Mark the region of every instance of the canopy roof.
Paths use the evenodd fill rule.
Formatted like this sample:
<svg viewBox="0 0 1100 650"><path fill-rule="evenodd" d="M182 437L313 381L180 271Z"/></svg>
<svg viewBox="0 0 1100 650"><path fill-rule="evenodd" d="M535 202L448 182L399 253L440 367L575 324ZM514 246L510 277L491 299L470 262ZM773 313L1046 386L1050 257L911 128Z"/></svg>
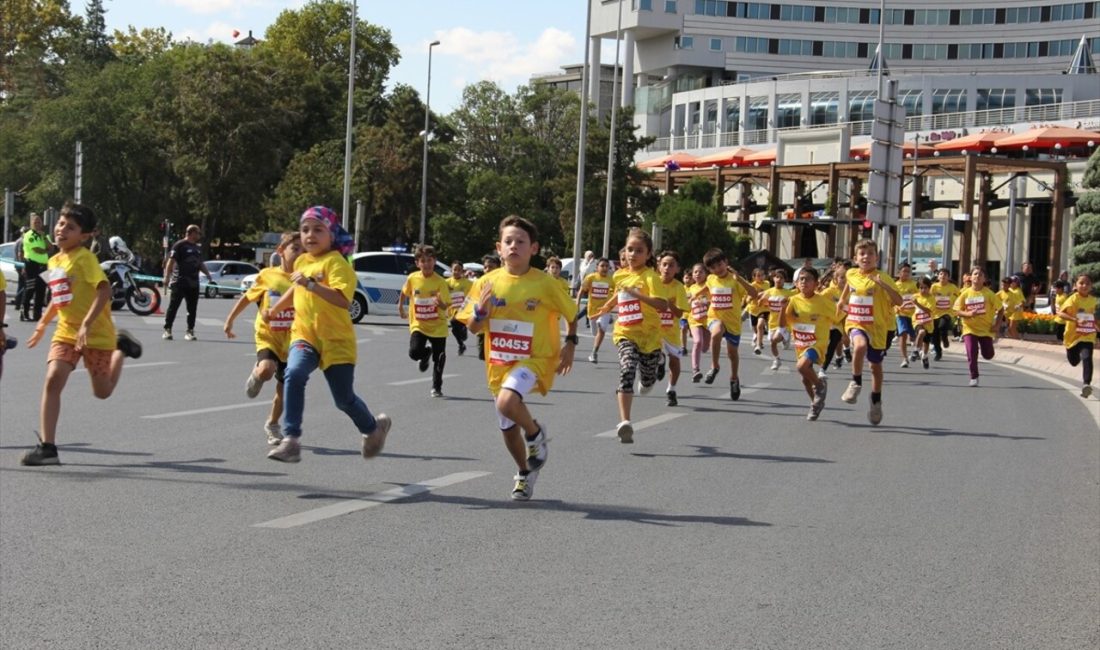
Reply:
<svg viewBox="0 0 1100 650"><path fill-rule="evenodd" d="M1028 147L1040 149L1063 148L1077 146L1100 143L1100 132L1090 131L1065 127L1038 127L1022 133L1005 136L995 141L995 146L1000 149L1007 149Z"/></svg>

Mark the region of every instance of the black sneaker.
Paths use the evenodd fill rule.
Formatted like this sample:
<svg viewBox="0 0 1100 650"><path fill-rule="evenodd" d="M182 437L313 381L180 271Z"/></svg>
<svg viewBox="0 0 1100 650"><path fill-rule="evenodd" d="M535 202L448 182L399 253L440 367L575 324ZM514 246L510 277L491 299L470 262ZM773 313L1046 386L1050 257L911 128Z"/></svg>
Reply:
<svg viewBox="0 0 1100 650"><path fill-rule="evenodd" d="M703 378L703 373L697 370L692 374L692 383L699 383Z"/></svg>
<svg viewBox="0 0 1100 650"><path fill-rule="evenodd" d="M127 357L134 359L141 358L143 349L141 343L126 330L120 329L117 333L116 344L117 348Z"/></svg>
<svg viewBox="0 0 1100 650"><path fill-rule="evenodd" d="M420 372L426 372L429 366L430 362L430 357L425 357L420 360L418 366Z"/></svg>
<svg viewBox="0 0 1100 650"><path fill-rule="evenodd" d="M942 358L942 352L938 350L936 351L935 351L933 356L933 360L939 362Z"/></svg>
<svg viewBox="0 0 1100 650"><path fill-rule="evenodd" d="M662 359L657 368L657 374L656 372L658 382L664 380L666 371L664 363Z"/></svg>
<svg viewBox="0 0 1100 650"><path fill-rule="evenodd" d="M458 355L460 356L464 355L464 354L466 350L466 346L463 344L459 344L458 349Z"/></svg>
<svg viewBox="0 0 1100 650"><path fill-rule="evenodd" d="M706 374L704 378L704 382L709 385L713 383L719 371L719 368L711 368Z"/></svg>
<svg viewBox="0 0 1100 650"><path fill-rule="evenodd" d="M846 363L847 361L849 364L852 360L852 353L850 348L845 348L843 351L843 355Z"/></svg>
<svg viewBox="0 0 1100 650"><path fill-rule="evenodd" d="M26 466L35 466L56 465L60 464L56 445L49 443L43 443L39 442L35 448L24 453L20 460L20 464Z"/></svg>
<svg viewBox="0 0 1100 650"><path fill-rule="evenodd" d="M730 382L730 397L732 401L737 401L741 395L741 390L740 386L739 381L735 380Z"/></svg>
<svg viewBox="0 0 1100 650"><path fill-rule="evenodd" d="M667 406L674 407L678 405L677 396L676 391L670 391L666 393L667 399Z"/></svg>

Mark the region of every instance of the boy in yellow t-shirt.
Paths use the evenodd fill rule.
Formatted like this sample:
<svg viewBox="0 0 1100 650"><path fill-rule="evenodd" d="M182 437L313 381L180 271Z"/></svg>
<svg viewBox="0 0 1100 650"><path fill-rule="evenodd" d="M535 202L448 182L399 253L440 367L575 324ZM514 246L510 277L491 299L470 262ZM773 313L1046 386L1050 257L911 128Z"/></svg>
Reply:
<svg viewBox="0 0 1100 650"><path fill-rule="evenodd" d="M354 390L354 371L357 358L356 336L348 311L357 283L356 275L346 256L354 249L354 239L341 226L339 215L326 206L312 206L301 215L299 229L304 251L296 260L290 279L292 285L273 306L261 312L267 323L293 305L295 315L290 333L290 341L284 385L283 441L266 456L273 461L299 463L306 384L311 373L318 368L322 370L336 406L350 418L362 436L360 453L367 460L381 453L392 424L391 418L382 412L375 417Z"/></svg>
<svg viewBox="0 0 1100 650"><path fill-rule="evenodd" d="M750 317L750 326L753 332L753 354L761 355L763 343L766 339L767 325L767 319L761 317L769 313L768 305L762 304L758 301L746 297L746 308ZM751 286L757 290L758 294L766 291L773 285L768 281L764 268L753 268Z"/></svg>
<svg viewBox="0 0 1100 650"><path fill-rule="evenodd" d="M883 360L886 352L887 334L894 319L894 307L900 305L902 300L892 278L876 269L879 259L877 246L871 239L863 239L856 244L854 258L857 267L849 270L846 275L847 284L841 295L837 313L846 308L845 328L851 340L853 350L852 369L852 380L842 396L844 402L855 404L862 387L862 372L864 359L870 364L872 371L872 391L868 419L872 425L878 425L882 418Z"/></svg>
<svg viewBox="0 0 1100 650"><path fill-rule="evenodd" d="M546 272L559 283L563 291L572 298L568 280L561 276L563 265L561 259L555 256L552 256L546 260Z"/></svg>
<svg viewBox="0 0 1100 650"><path fill-rule="evenodd" d="M1009 338L1018 339L1020 336L1017 330L1017 324L1021 316L1023 298L1022 293L1017 293L1012 290L1014 278L1010 276L1003 278L1001 282L1001 288L996 294L1001 301L1004 320L1007 325L1007 330L1006 334Z"/></svg>
<svg viewBox="0 0 1100 650"><path fill-rule="evenodd" d="M929 340L933 333L934 298L931 293L932 282L928 277L924 276L918 280L918 291L913 297L914 313L913 320L914 328L916 332L915 347L919 353L923 369L927 370L929 366Z"/></svg>
<svg viewBox="0 0 1100 650"><path fill-rule="evenodd" d="M284 233L277 249L281 264L261 270L252 286L242 294L226 319L223 329L228 339L234 339L233 326L235 319L249 304L257 303L259 308L254 324L254 335L257 349L256 362L246 382L246 393L249 398L256 398L264 383L274 377L276 381L276 389L265 428L268 445L278 445L282 439L280 420L283 409L284 385L290 333L294 318L293 308L274 314L269 323L263 319L263 311L271 307L291 286L290 277L296 260L303 251L299 232Z"/></svg>
<svg viewBox="0 0 1100 650"><path fill-rule="evenodd" d="M976 266L971 269L969 286L961 291L953 307L962 322L963 340L967 355L970 376L969 387L978 387L978 355L980 350L981 357L990 361L994 356L993 338L999 327L999 314L1002 308L1001 299L985 285L986 277L983 268Z"/></svg>
<svg viewBox="0 0 1100 650"><path fill-rule="evenodd" d="M91 208L70 202L63 206L53 234L59 252L48 260L45 276L51 292L50 305L27 342L27 348L34 348L42 338L50 322L57 316L58 324L53 336L47 358L47 370L40 407L40 441L35 448L24 453L20 463L29 466L60 465L56 444L56 431L61 405L61 394L70 375L82 358L96 398L110 398L120 378L125 357L137 359L142 355L142 345L125 330L116 331L110 313L111 291L108 281L95 256L83 244L97 227L97 220Z"/></svg>
<svg viewBox="0 0 1100 650"><path fill-rule="evenodd" d="M818 418L823 409L827 392L826 380L816 375L814 364L822 364L829 341L829 332L836 319L836 305L826 296L816 293L818 271L810 266L801 269L798 279L798 292L788 298L780 315L780 326L790 329L796 351L796 368L801 376L804 387L811 400L811 407L806 419L813 421Z"/></svg>
<svg viewBox="0 0 1100 650"><path fill-rule="evenodd" d="M461 308L468 294L473 282L466 277L464 266L460 260L454 260L451 265L452 277L446 280L451 299L451 306L448 312L450 316L450 330L458 345L458 353L460 357L465 353L468 334L465 324L457 318L457 313Z"/></svg>
<svg viewBox="0 0 1100 650"><path fill-rule="evenodd" d="M442 397L442 377L446 359L447 322L446 315L451 305L451 298L446 280L435 272L436 256L433 246L419 245L413 251L419 271L410 274L403 287L398 302L399 317L409 319L410 336L409 357L416 362L421 373L427 370L430 358L433 372L430 396L436 398ZM406 304L411 306L406 315Z"/></svg>
<svg viewBox="0 0 1100 650"><path fill-rule="evenodd" d="M658 271L665 288L668 304L666 309L660 312L662 339L662 352L668 360L669 369L666 390L667 406L677 406L676 384L681 372L682 342L679 324L681 315L690 310L687 291L683 283L676 278L679 273L680 261L677 253L665 250L658 257ZM663 364L659 367L658 382L661 378Z"/></svg>
<svg viewBox="0 0 1100 650"><path fill-rule="evenodd" d="M790 332L780 324L780 317L786 306L790 296L796 294L798 290L785 288L786 280L786 272L782 269L775 269L772 274L773 286L761 293L757 301L767 312L768 339L773 360L771 370L778 370L781 366L778 347L781 342L786 350L790 344Z"/></svg>
<svg viewBox="0 0 1100 650"><path fill-rule="evenodd" d="M902 304L895 308L897 334L900 344L901 358L900 367L907 368L910 361L916 360L916 349L910 356L909 343L915 340L916 333L912 321L914 313L913 298L917 291L917 284L912 279L911 268L910 264L906 262L899 267L899 274L895 284L902 297Z"/></svg>
<svg viewBox="0 0 1100 650"><path fill-rule="evenodd" d="M711 340L711 368L703 380L708 384L713 383L719 371L719 360L722 342L725 341L727 354L730 364L730 400L738 400L741 394L739 378L739 347L741 331L741 306L746 299L753 301L758 300L758 292L754 287L738 275L729 265L727 255L719 248L711 248L704 256L703 262L710 274L706 283L709 293L708 324Z"/></svg>
<svg viewBox="0 0 1100 650"><path fill-rule="evenodd" d="M1097 341L1096 315L1097 309L1097 298L1092 293L1093 284L1090 277L1084 273L1079 273L1075 279L1074 285L1075 291L1066 299L1058 313L1066 322L1066 330L1063 343L1066 348L1067 358L1071 366L1082 365L1083 383L1080 396L1087 399L1092 393L1091 383L1093 372L1092 354Z"/></svg>
<svg viewBox="0 0 1100 650"><path fill-rule="evenodd" d="M593 349L587 360L592 363L598 363L598 352L606 333L612 330L612 318L609 312L597 317L599 310L609 300L613 281L610 272L610 261L606 258L600 258L597 263L596 271L584 277L576 301L576 309L579 313L582 299L587 296L587 303L586 314L593 337Z"/></svg>
<svg viewBox="0 0 1100 650"><path fill-rule="evenodd" d="M1056 340L1063 343L1066 326L1066 320L1058 315L1064 303L1071 296L1070 285L1067 281L1057 280L1052 284L1053 290L1052 299L1052 312L1055 316L1054 320L1055 324L1054 329Z"/></svg>
<svg viewBox="0 0 1100 650"><path fill-rule="evenodd" d="M935 307L933 314L933 336L934 360L939 361L942 357L942 349L949 348L953 317L952 308L960 291L958 286L951 282L949 270L940 268L937 273L938 280L932 284L931 292L934 299Z"/></svg>
<svg viewBox="0 0 1100 650"><path fill-rule="evenodd" d="M497 249L504 267L483 276L475 282L459 316L474 333L487 331L486 367L489 391L494 395L500 428L507 448L517 466L511 498L515 500L531 499L535 482L548 457L546 429L532 417L524 400L533 390L545 395L552 387L555 373L566 374L571 370L576 343L576 307L552 277L530 265L531 257L538 251L538 235L535 227L529 220L516 216L510 216L501 221ZM564 346L560 344L559 319L564 317L568 325Z"/></svg>

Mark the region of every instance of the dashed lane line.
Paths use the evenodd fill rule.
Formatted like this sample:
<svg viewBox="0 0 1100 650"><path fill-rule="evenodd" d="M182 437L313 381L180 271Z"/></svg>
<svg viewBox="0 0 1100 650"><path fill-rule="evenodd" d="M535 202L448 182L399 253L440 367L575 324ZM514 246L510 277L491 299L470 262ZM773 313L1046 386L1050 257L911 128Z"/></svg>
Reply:
<svg viewBox="0 0 1100 650"><path fill-rule="evenodd" d="M656 426L687 415L687 413L665 413L647 419L632 423L634 432ZM617 431L614 429L602 432L595 435L594 437L603 438L612 438L617 436Z"/></svg>

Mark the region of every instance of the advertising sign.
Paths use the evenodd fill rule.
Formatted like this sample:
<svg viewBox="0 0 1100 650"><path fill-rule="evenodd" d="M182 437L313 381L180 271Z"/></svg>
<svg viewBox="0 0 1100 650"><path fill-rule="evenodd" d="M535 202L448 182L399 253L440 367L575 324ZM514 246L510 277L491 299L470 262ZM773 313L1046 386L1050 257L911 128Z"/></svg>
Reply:
<svg viewBox="0 0 1100 650"><path fill-rule="evenodd" d="M899 224L898 237L898 260L909 260L914 275L927 273L930 269L930 262L935 259L941 268L950 268L953 229L949 220L922 220L915 223L912 241L910 239L910 225L907 220Z"/></svg>

